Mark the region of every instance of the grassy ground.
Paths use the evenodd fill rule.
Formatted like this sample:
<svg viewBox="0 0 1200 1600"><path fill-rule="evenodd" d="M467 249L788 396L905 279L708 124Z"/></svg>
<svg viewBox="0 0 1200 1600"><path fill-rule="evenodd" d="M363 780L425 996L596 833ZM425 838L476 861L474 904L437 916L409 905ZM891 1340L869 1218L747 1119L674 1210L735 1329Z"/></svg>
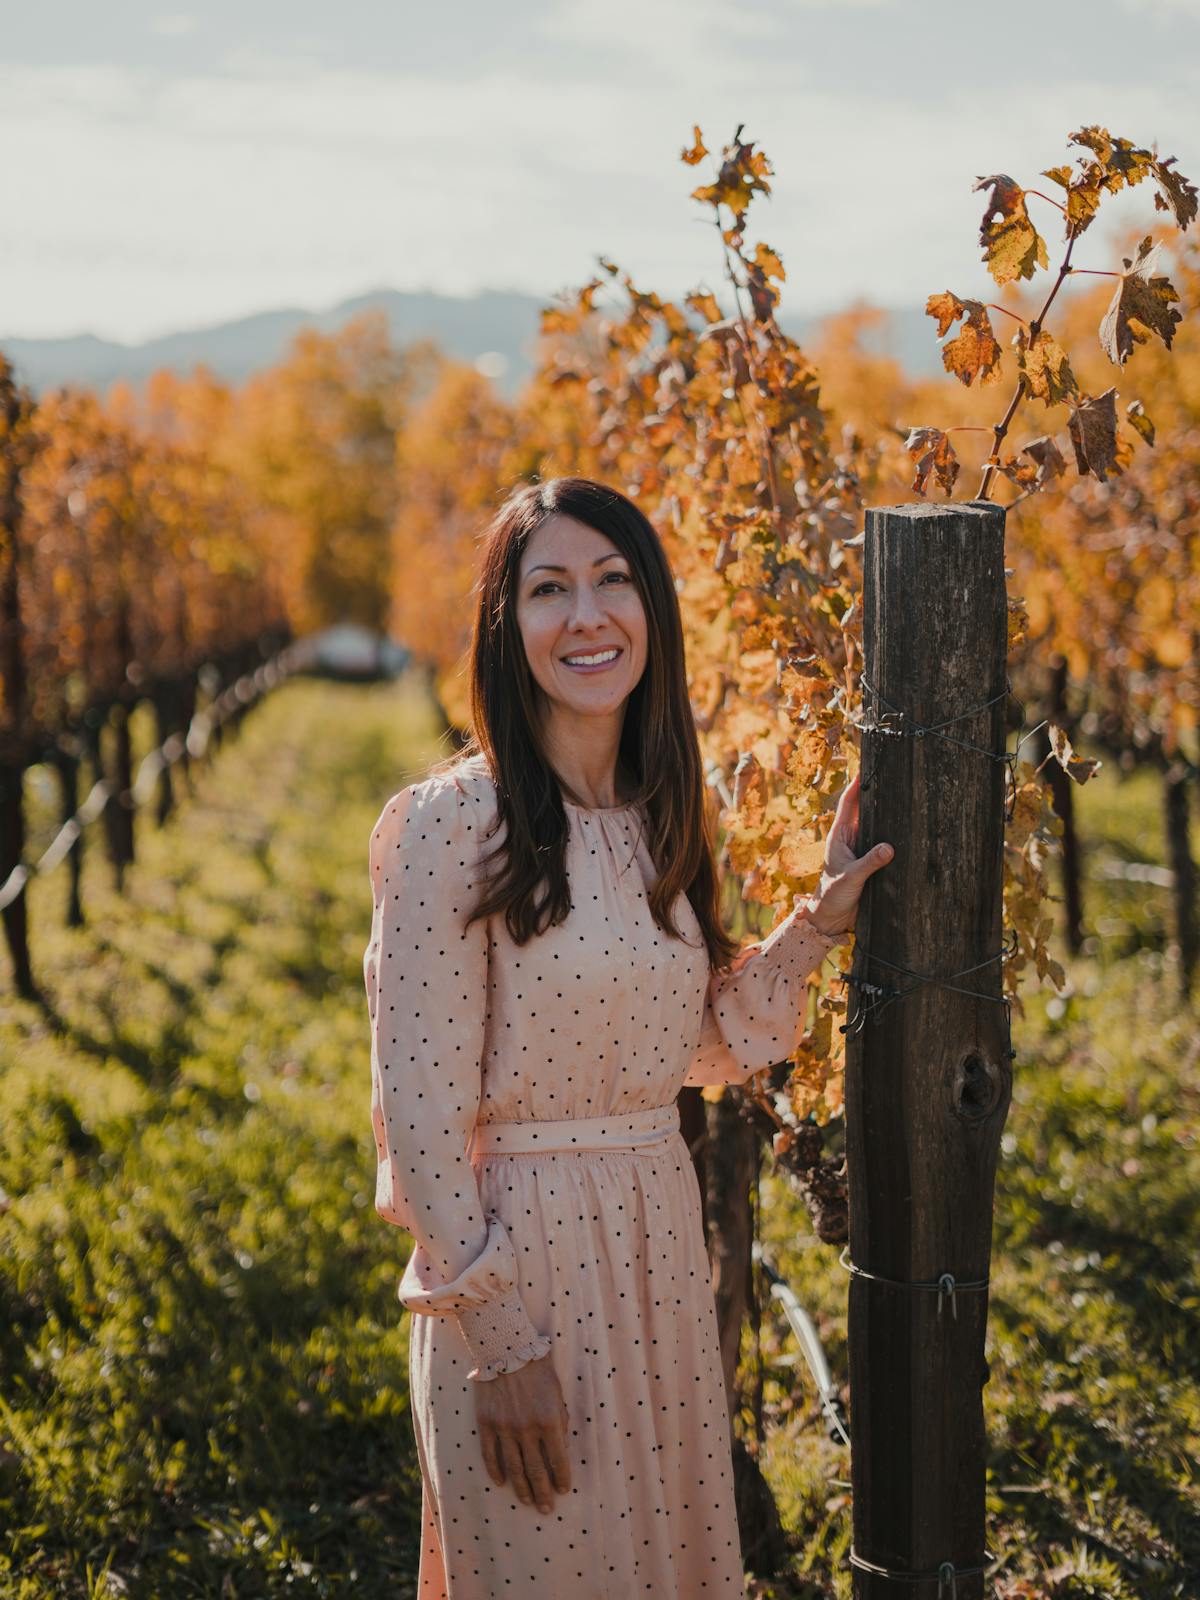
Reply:
<svg viewBox="0 0 1200 1600"><path fill-rule="evenodd" d="M406 1325L393 1296L408 1243L375 1216L362 955L370 922L365 840L385 797L421 770L434 748L424 707L403 690L294 682L256 709L164 831L145 827L124 897L116 897L93 829L83 885L88 927L63 928L64 874L32 886L33 951L46 1006L17 1003L0 968L0 1474L0 1595L17 1597L411 1595L420 1489L406 1405ZM1200 1206L1195 1025L1174 1002L1162 889L1106 882L1091 914L1099 934L1065 1002L1033 1000L1016 1032L1017 1084L1001 1172L991 1328L989 1540L1004 1557L998 1594L1150 1600L1200 1595L1200 1496L1192 1465L1200 1446L1200 1305L1192 1253ZM769 1311L763 1328L771 1419L766 1465L795 1545L796 1580L760 1592L848 1595L847 1452L825 1439L785 1327ZM813 1244L788 1192L769 1180L763 1192L767 1242L820 1322L835 1370L844 1374L845 1280L829 1248ZM1083 790L1085 836L1106 853L1162 861L1154 788L1099 781Z"/></svg>

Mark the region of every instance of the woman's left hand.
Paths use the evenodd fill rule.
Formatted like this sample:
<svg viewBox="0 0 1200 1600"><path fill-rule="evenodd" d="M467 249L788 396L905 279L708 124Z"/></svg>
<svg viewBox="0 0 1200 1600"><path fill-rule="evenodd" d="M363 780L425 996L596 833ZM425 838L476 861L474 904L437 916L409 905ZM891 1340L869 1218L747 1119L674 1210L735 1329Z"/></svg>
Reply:
<svg viewBox="0 0 1200 1600"><path fill-rule="evenodd" d="M879 844L862 856L858 855L860 777L856 774L839 797L832 826L826 840L825 862L818 890L811 896L797 896L798 901L805 901L804 914L821 933L849 932L854 926L859 900L868 878L891 861L894 851L889 843Z"/></svg>

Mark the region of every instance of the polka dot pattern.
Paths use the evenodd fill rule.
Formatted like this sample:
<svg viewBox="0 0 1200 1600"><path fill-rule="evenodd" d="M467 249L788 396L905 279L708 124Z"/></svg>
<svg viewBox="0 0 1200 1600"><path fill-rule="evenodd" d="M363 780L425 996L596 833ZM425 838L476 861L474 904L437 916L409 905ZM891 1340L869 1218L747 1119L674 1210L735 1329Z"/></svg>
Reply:
<svg viewBox="0 0 1200 1600"><path fill-rule="evenodd" d="M413 1422L423 1482L420 1600L614 1596L732 1598L743 1596L727 1408L696 1174L671 1110L682 1085L741 1081L790 1054L807 978L836 942L794 911L723 974L711 973L697 921L684 895L675 907L683 941L656 927L647 900L656 875L637 806L587 808L568 803L571 916L520 948L499 916L465 927L466 911L478 897L497 802L481 756L401 790L387 802L370 836L373 924L363 963L371 1030L371 1117L377 1155L376 1211L414 1240L397 1296L412 1313L410 1371ZM550 1353L568 1408L572 1485L545 1516L488 1477L475 1428L473 1386Z"/></svg>

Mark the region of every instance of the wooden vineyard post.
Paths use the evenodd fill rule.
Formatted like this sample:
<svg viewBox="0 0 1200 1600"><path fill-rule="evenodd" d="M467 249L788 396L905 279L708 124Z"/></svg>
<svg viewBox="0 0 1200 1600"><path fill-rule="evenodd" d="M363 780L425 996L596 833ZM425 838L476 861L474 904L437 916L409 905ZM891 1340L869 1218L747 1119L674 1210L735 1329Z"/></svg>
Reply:
<svg viewBox="0 0 1200 1600"><path fill-rule="evenodd" d="M895 846L893 862L870 878L860 904L847 1016L846 1130L849 1195L849 1354L852 1456L854 1593L858 1600L983 1600L986 1444L982 1395L995 1177L1001 1134L1011 1096L1009 1013L1002 990L1007 620L1003 508L984 501L868 510L864 554L862 763L859 854L884 839Z"/></svg>

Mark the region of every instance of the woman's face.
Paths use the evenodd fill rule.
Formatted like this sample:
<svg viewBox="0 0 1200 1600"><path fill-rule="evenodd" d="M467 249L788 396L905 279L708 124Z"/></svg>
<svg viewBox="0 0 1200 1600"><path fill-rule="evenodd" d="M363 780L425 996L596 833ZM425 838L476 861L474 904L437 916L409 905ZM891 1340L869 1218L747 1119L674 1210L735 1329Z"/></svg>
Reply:
<svg viewBox="0 0 1200 1600"><path fill-rule="evenodd" d="M549 703L550 715L605 716L619 711L644 672L647 650L647 625L644 607L627 559L604 534L564 514L553 514L532 535L521 558L518 578L517 619L531 673ZM571 665L572 658L602 655L599 663Z"/></svg>

